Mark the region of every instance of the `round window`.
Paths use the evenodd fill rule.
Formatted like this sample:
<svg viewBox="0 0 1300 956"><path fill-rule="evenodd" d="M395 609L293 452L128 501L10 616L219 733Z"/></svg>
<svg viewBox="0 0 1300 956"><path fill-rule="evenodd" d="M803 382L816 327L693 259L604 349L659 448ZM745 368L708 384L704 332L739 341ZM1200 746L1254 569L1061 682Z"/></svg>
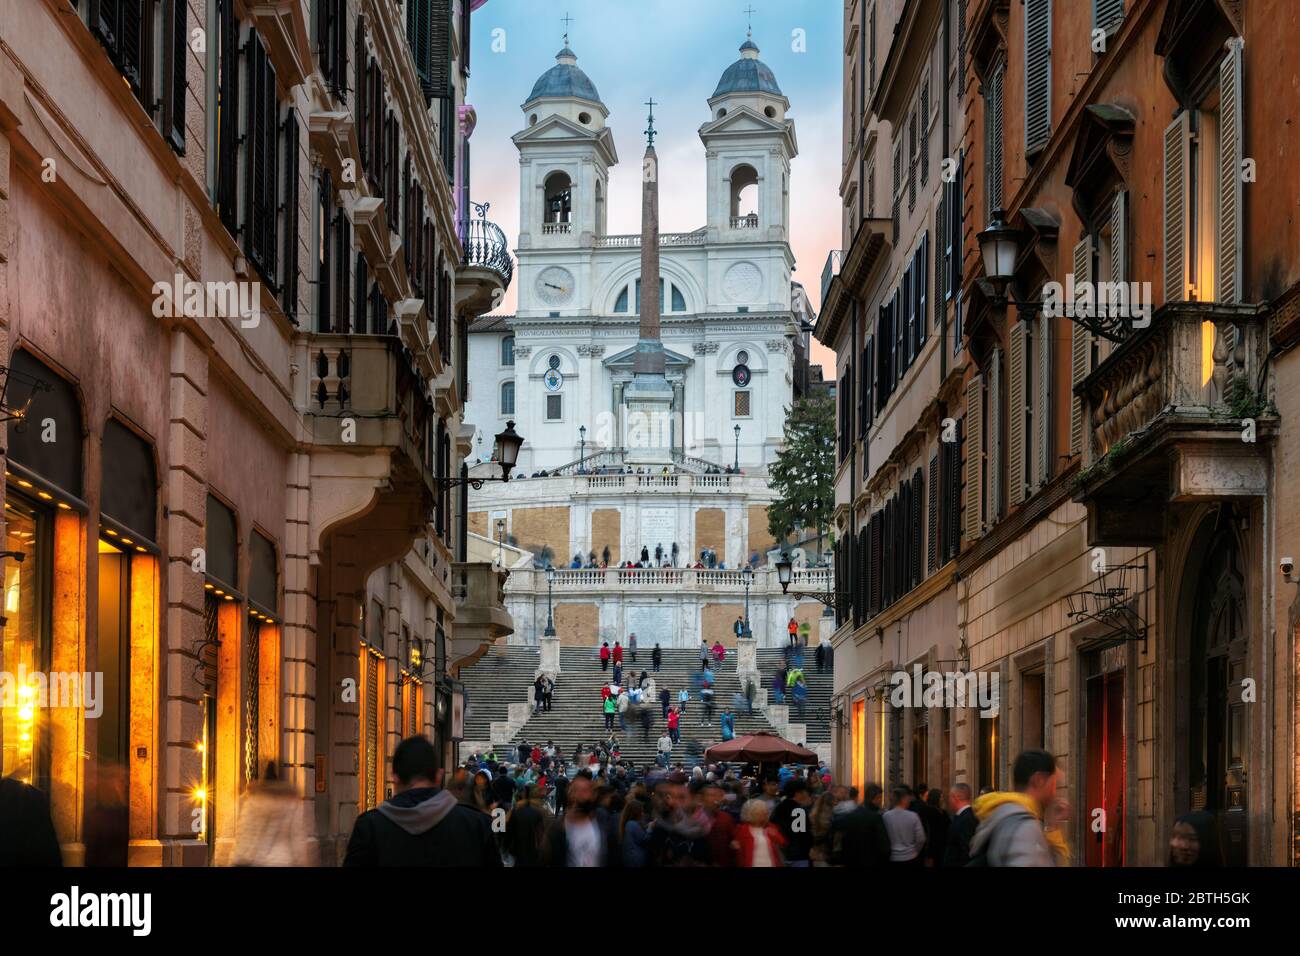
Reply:
<svg viewBox="0 0 1300 956"><path fill-rule="evenodd" d="M738 365L747 365L749 361L749 355L747 351L741 350L737 355L736 360Z"/></svg>
<svg viewBox="0 0 1300 956"><path fill-rule="evenodd" d="M591 115L585 112L579 113L579 121L585 125L589 125L591 121Z"/></svg>
<svg viewBox="0 0 1300 956"><path fill-rule="evenodd" d="M549 359L548 364L550 369L558 369L561 363L560 357L557 355L552 355Z"/></svg>
<svg viewBox="0 0 1300 956"><path fill-rule="evenodd" d="M774 107L768 106L765 110L765 115L769 118L776 118L776 111Z"/></svg>

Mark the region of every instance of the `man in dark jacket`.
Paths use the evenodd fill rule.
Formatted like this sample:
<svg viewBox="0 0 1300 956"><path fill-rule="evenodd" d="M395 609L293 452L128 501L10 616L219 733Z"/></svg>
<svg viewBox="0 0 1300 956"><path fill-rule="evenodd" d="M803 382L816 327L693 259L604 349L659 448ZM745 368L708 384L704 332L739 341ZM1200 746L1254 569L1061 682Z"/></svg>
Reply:
<svg viewBox="0 0 1300 956"><path fill-rule="evenodd" d="M61 851L51 818L48 799L42 791L15 778L0 778L0 867L62 867Z"/></svg>
<svg viewBox="0 0 1300 956"><path fill-rule="evenodd" d="M654 672L659 672L661 667L662 659L662 652L659 644L657 642L652 651L652 664Z"/></svg>
<svg viewBox="0 0 1300 956"><path fill-rule="evenodd" d="M542 851L549 819L549 814L542 807L537 785L531 784L524 789L519 802L508 816L503 844L505 850L513 856L516 867L533 867L541 865Z"/></svg>
<svg viewBox="0 0 1300 956"><path fill-rule="evenodd" d="M810 852L812 848L812 829L809 817L813 801L805 781L792 777L785 786L785 796L772 815L771 822L778 827L786 841L785 854L786 865L794 867L810 867Z"/></svg>
<svg viewBox="0 0 1300 956"><path fill-rule="evenodd" d="M883 795L882 788L875 784L868 784L865 789L864 800L862 804L850 812L837 816L832 823L833 862L850 867L885 866L889 863L890 841L878 808Z"/></svg>
<svg viewBox="0 0 1300 956"><path fill-rule="evenodd" d="M344 866L434 866L497 867L502 865L488 816L475 808L460 804L448 790L436 788L437 758L433 745L424 737L411 737L398 744L393 757L393 773L397 780L396 793L376 809L368 811L357 818L345 855Z"/></svg>
<svg viewBox="0 0 1300 956"><path fill-rule="evenodd" d="M497 767L497 775L492 782L492 790L495 801L500 808L508 811L513 803L515 792L515 784L508 774L508 768L503 764Z"/></svg>
<svg viewBox="0 0 1300 956"><path fill-rule="evenodd" d="M972 793L970 786L964 783L956 783L948 791L948 802L951 818L943 862L944 866L965 867L970 860L970 842L976 830L977 820L971 805Z"/></svg>

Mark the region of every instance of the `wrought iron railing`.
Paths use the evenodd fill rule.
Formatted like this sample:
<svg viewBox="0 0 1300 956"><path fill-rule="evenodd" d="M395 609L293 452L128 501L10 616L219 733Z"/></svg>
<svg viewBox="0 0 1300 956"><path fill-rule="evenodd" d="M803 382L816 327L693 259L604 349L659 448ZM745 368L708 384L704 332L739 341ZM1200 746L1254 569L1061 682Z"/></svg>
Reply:
<svg viewBox="0 0 1300 956"><path fill-rule="evenodd" d="M496 224L486 218L490 203L472 203L478 218L470 218L460 221L460 235L463 251L463 265L486 268L498 273L507 287L512 279L514 265L505 234Z"/></svg>

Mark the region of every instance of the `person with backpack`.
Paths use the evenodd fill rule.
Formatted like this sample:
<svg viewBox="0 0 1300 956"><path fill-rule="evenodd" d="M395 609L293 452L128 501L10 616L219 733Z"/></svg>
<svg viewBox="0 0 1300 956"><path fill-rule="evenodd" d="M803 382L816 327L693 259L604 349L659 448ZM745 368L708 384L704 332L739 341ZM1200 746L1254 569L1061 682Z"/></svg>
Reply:
<svg viewBox="0 0 1300 956"><path fill-rule="evenodd" d="M659 644L656 643L652 652L652 663L653 669L656 673L660 671L662 662L662 652Z"/></svg>
<svg viewBox="0 0 1300 956"><path fill-rule="evenodd" d="M612 731L614 726L614 716L617 710L617 702L615 696L609 695L604 698L603 709L605 725L605 729Z"/></svg>
<svg viewBox="0 0 1300 956"><path fill-rule="evenodd" d="M1058 826L1066 811L1064 803L1057 798L1058 773L1054 757L1044 750L1030 749L1018 755L1013 765L1013 792L997 791L979 796L974 803L974 811L979 822L970 845L970 866L1047 867L1068 865L1069 853L1062 831Z"/></svg>

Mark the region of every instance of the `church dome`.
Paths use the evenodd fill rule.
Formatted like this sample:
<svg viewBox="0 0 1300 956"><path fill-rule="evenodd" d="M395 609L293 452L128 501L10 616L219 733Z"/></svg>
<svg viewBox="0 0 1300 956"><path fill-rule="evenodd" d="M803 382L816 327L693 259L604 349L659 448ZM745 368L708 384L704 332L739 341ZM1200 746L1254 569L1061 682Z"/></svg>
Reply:
<svg viewBox="0 0 1300 956"><path fill-rule="evenodd" d="M741 58L734 63L723 73L713 97L739 93L761 93L777 96L784 96L771 69L759 59L759 48L750 38L740 48Z"/></svg>
<svg viewBox="0 0 1300 956"><path fill-rule="evenodd" d="M531 102L540 98L574 98L587 100L603 105L596 87L585 73L576 65L577 55L566 45L556 56L556 65L542 74L535 84L526 102Z"/></svg>

